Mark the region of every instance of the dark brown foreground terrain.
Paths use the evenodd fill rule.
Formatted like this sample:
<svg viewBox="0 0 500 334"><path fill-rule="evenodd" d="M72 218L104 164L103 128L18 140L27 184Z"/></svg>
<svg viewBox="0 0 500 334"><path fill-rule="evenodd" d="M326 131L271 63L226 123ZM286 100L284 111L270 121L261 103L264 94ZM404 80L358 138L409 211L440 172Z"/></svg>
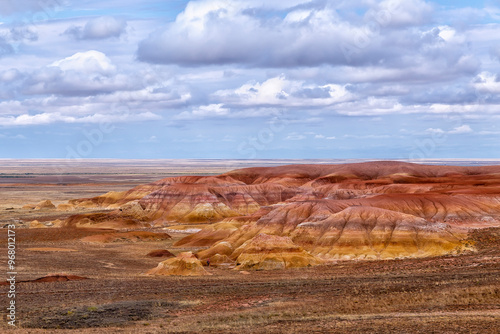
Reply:
<svg viewBox="0 0 500 334"><path fill-rule="evenodd" d="M83 333L101 333L106 326L106 332L123 333L233 333L237 330L245 333L497 333L500 319L500 229L487 229L471 235L472 240L482 240L484 246L477 253L424 259L353 262L293 270L258 271L248 274L231 270L208 268L214 275L202 278L186 277L145 277L140 274L157 264L157 260L145 257L148 250L160 247L170 247L164 243L116 243L104 246L78 243L75 239L96 231L64 231L57 229L27 229L19 231L19 278L32 279L54 272L65 272L89 278L84 280L40 283L17 283L18 333L66 332L71 328ZM42 252L28 250L37 247L54 247L75 249L76 252ZM7 287L1 286L3 301Z"/></svg>
<svg viewBox="0 0 500 334"><path fill-rule="evenodd" d="M147 256L152 250L167 249L175 254L201 248L177 247L172 246L188 234L167 232L173 237L165 241L96 243L87 243L79 240L87 236L113 232L100 229L48 228L31 229L19 227L16 231L17 262L16 309L17 329L11 329L4 320L0 325L0 330L16 333L91 333L298 333L498 333L500 320L500 228L494 227L470 231L468 238L477 251L451 256L397 260L347 261L308 268L251 272L205 267L213 275L200 277L170 277L143 276L145 272L156 266L161 259ZM30 186L13 183L8 186L23 192L22 203L34 203L52 196L38 197L41 190L57 186L72 194L65 199L88 196L91 182L82 188L81 183L53 184L40 185L36 192L30 192ZM1 220L20 219L23 227L34 217L51 219L68 217L68 213L53 211L23 211L18 207L21 200L10 202L3 196ZM25 282L56 273L78 276L87 279L49 282ZM120 190L131 185L117 182L111 177L106 185L99 184L100 193L110 190ZM5 320L8 286L0 286L1 316ZM1 229L0 249L6 250L6 229ZM7 251L1 251L0 262L6 263ZM8 189L2 188L3 194L8 193Z"/></svg>

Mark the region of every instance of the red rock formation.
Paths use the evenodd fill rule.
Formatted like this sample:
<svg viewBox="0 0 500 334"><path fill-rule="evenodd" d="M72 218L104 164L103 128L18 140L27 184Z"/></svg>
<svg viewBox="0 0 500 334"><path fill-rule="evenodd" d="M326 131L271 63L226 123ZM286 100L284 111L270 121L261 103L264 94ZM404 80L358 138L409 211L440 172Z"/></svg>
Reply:
<svg viewBox="0 0 500 334"><path fill-rule="evenodd" d="M72 205L89 207L98 206L105 208L115 208L121 208L107 216L115 222L120 217L129 225L147 221L170 221L190 223L219 221L227 217L233 217L252 214L262 207L284 201L292 197L296 194L295 190L277 184L245 185L238 181L229 182L227 175L220 178L210 177L185 177L169 178L144 186L139 186L127 192L107 194L95 198L70 201ZM102 215L76 215L68 220L66 226L75 225L95 225L97 220L103 220ZM184 183L191 179L193 183ZM81 223L85 219L89 220Z"/></svg>
<svg viewBox="0 0 500 334"><path fill-rule="evenodd" d="M154 250L148 253L147 256L152 257L165 257L169 258L174 257L176 256L169 251L165 249L156 249L158 250Z"/></svg>
<svg viewBox="0 0 500 334"><path fill-rule="evenodd" d="M217 223L179 241L175 246L192 247L211 247L198 253L201 259L216 258L223 262L237 260L237 249L260 234L264 234L290 238L299 247L326 260L356 258L391 258L411 256L427 256L452 253L465 249L460 239L464 237L467 228L500 226L500 166L469 167L451 166L431 166L397 162L370 162L355 164L333 165L295 165L240 169L217 176L191 176L168 178L121 193L109 193L95 198L71 201L72 206L97 206L116 210L111 213L73 216L65 222L65 226L146 226L150 224L189 223Z"/></svg>

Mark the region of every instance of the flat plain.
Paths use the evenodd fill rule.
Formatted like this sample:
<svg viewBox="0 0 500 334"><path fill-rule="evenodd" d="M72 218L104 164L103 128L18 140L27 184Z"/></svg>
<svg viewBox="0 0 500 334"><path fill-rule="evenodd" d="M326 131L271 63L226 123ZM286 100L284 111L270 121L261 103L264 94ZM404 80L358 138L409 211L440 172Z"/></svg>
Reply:
<svg viewBox="0 0 500 334"><path fill-rule="evenodd" d="M295 269L241 271L215 266L204 267L212 275L197 277L144 275L164 259L147 256L152 250L167 249L175 255L187 251L198 252L209 247L174 245L192 233L186 230L152 226L147 232L168 232L171 238L163 240L140 240L120 239L107 243L85 242L82 238L115 232L111 229L52 227L41 226L53 221L64 221L74 214L93 214L104 210L83 206L71 211L58 210L57 206L73 199L94 197L110 191L119 192L164 178L185 175L217 175L237 168L261 166L278 166L302 161L222 161L218 160L182 161L123 161L107 160L85 161L29 161L1 160L0 165L0 225L16 224L16 314L17 326L14 330L3 320L0 330L8 329L16 333L66 333L70 329L84 333L127 333L256 333L497 333L500 320L500 227L470 229L466 239L475 246L474 251L430 257L380 260L353 260ZM492 165L499 161L426 161L431 164ZM0 262L7 264L6 227L1 232ZM6 318L7 286L0 286L2 319ZM24 206L50 200L55 206L36 210ZM331 161L325 160L306 163L348 163L344 160ZM31 223L35 220L41 224L39 229Z"/></svg>

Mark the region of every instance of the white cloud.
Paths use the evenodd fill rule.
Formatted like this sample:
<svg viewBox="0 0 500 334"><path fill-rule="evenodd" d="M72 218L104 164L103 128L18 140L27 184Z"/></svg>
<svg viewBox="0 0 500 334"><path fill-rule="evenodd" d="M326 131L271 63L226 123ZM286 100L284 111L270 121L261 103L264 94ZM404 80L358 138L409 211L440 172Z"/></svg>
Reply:
<svg viewBox="0 0 500 334"><path fill-rule="evenodd" d="M469 133L473 132L473 131L469 125L464 124L453 128L452 130L446 131L445 131L440 128L429 128L425 130L426 133L433 134L437 134L439 135L447 133L448 134L462 134Z"/></svg>
<svg viewBox="0 0 500 334"><path fill-rule="evenodd" d="M21 73L16 69L10 68L12 69L10 69L0 72L0 81L7 82L11 82L21 77Z"/></svg>
<svg viewBox="0 0 500 334"><path fill-rule="evenodd" d="M487 71L484 71L477 75L477 76L474 80L474 86L479 92L484 93L490 94L492 93L496 94L500 93L500 83L499 76L494 74Z"/></svg>
<svg viewBox="0 0 500 334"><path fill-rule="evenodd" d="M333 140L337 138L334 136L326 136L322 134L317 134L313 136L315 137L313 138L318 139Z"/></svg>
<svg viewBox="0 0 500 334"><path fill-rule="evenodd" d="M108 75L113 73L116 71L116 67L112 64L110 59L103 53L95 50L90 50L85 52L79 52L69 57L53 62L50 66L57 67L64 71L75 71L89 74L96 73L104 75Z"/></svg>
<svg viewBox="0 0 500 334"><path fill-rule="evenodd" d="M337 13L336 9L323 3L309 3L310 9L288 9L287 15L282 20L273 15L272 21L266 23L264 17L252 12L263 8L249 1L231 1L207 0L188 3L185 10L179 14L174 22L153 33L138 46L138 58L146 62L187 65L242 63L260 66L281 67L304 66L314 66L322 64L346 64L348 60L340 46L344 43L351 43L361 36L372 39L372 33L363 27L342 19ZM361 53L370 52L369 47Z"/></svg>
<svg viewBox="0 0 500 334"><path fill-rule="evenodd" d="M226 103L244 106L262 106L266 105L296 107L306 106L311 108L319 106L327 106L349 100L353 98L344 86L334 84L320 85L308 84L302 81L290 80L286 79L284 75L270 78L261 83L257 82L244 84L240 88L221 90L214 93L214 97L218 98Z"/></svg>
<svg viewBox="0 0 500 334"><path fill-rule="evenodd" d="M222 104L211 104L209 105L201 106L191 111L185 111L173 117L174 120L182 120L197 119L209 117L216 117L227 116L230 111L228 108L224 108Z"/></svg>
<svg viewBox="0 0 500 334"><path fill-rule="evenodd" d="M84 27L74 26L67 29L64 33L72 36L77 39L84 40L94 40L105 39L113 37L115 38L119 37L124 34L126 30L127 24L125 20L110 16L102 16L90 20L86 23Z"/></svg>
<svg viewBox="0 0 500 334"><path fill-rule="evenodd" d="M2 128L33 125L26 132L52 124L46 131L59 130L70 123L90 123L105 119L127 122L154 119L154 131L132 124L127 128L138 132L139 141L153 143L164 125L173 125L171 133L162 133L161 140L170 140L176 130L179 142L200 132L204 133L200 147L213 138L222 143L230 140L238 143L259 133L262 127L276 126L276 119L286 128L277 142L290 152L297 143L310 148L313 156L315 148L331 146L327 140L341 140L345 145L334 149L354 155L370 146L411 146L411 139L431 134L449 135L466 144L478 138L466 134L479 134L483 140L492 140L495 130L492 122L500 119L500 53L498 49L500 26L484 8L472 10L460 4L442 6L421 0L376 1L370 0L335 1L285 0L205 0L174 3L157 0L134 1L123 0L72 2L72 7L54 18L38 22L35 26L17 28L11 23L35 8L35 2L19 0L8 4L24 4L26 11L18 16L2 18L5 23L0 26L0 123ZM220 136L219 124L228 127L231 137ZM352 47L353 54L346 58L344 46ZM146 17L152 8L165 9ZM356 140L343 139L344 134L355 136ZM399 140L389 145L388 135ZM450 7L462 7L460 11L449 11ZM67 137L60 136L56 139L63 143ZM447 142L439 149L445 153ZM13 11L2 6L1 11ZM371 125L377 131L368 131Z"/></svg>
<svg viewBox="0 0 500 334"><path fill-rule="evenodd" d="M382 24L392 26L400 27L418 25L426 23L432 20L432 15L434 10L432 5L422 0L385 0L380 2L376 10L380 16L386 18L382 21Z"/></svg>
<svg viewBox="0 0 500 334"><path fill-rule="evenodd" d="M446 132L440 128L429 128L425 130L426 133L435 134L442 134Z"/></svg>
<svg viewBox="0 0 500 334"><path fill-rule="evenodd" d="M53 113L44 113L32 115L25 114L14 117L15 116L0 117L0 126L18 126L41 125L45 125L55 123L101 123L106 122L110 123L117 122L143 121L150 120L157 120L162 118L160 116L150 112L146 112L137 114L95 114L78 117L76 116L64 115L58 112Z"/></svg>
<svg viewBox="0 0 500 334"><path fill-rule="evenodd" d="M297 141L306 139L306 136L301 134L295 133L289 133L285 138L285 140Z"/></svg>
<svg viewBox="0 0 500 334"><path fill-rule="evenodd" d="M447 133L454 134L462 134L469 133L473 132L469 125L463 125L456 127L452 130Z"/></svg>

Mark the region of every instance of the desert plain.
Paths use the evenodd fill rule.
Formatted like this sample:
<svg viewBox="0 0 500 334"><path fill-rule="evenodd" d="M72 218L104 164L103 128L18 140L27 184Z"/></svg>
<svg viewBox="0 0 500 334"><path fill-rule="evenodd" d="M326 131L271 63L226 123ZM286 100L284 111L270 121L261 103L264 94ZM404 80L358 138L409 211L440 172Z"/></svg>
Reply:
<svg viewBox="0 0 500 334"><path fill-rule="evenodd" d="M500 161L422 161L417 164L399 161L169 160L0 160L0 260L7 280L7 233L9 225L15 225L16 261L16 327L7 323L8 284L1 285L1 330L22 333L236 333L497 333L500 320Z"/></svg>

